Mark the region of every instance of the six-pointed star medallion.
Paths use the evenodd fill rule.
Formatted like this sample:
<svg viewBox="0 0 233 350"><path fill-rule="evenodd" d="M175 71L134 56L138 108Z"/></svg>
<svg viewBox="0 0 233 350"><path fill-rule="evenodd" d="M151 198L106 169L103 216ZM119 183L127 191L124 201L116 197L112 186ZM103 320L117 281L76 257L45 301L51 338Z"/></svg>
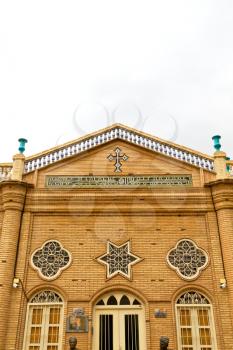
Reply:
<svg viewBox="0 0 233 350"><path fill-rule="evenodd" d="M131 277L131 266L142 260L141 258L131 253L130 252L130 241L127 242L119 246L116 245L109 241L107 243L107 253L97 258L97 261L107 266L107 278L111 278L116 275L120 274L125 277L130 279Z"/></svg>

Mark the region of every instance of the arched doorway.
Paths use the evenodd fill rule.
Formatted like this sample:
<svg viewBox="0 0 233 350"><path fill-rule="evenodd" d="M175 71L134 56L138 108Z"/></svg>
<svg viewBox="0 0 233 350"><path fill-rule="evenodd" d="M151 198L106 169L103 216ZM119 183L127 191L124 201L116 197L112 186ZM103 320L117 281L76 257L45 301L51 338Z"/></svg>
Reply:
<svg viewBox="0 0 233 350"><path fill-rule="evenodd" d="M92 350L146 350L146 338L145 315L144 306L140 299L132 294L121 291L116 291L104 295L98 299L94 307L93 314L93 343Z"/></svg>

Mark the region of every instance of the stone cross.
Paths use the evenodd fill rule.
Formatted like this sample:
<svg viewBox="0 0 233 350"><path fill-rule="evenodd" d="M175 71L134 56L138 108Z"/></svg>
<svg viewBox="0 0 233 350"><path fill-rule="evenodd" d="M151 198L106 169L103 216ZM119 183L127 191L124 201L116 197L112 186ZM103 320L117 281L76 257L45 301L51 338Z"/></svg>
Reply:
<svg viewBox="0 0 233 350"><path fill-rule="evenodd" d="M122 161L127 161L129 157L125 154L121 155L121 149L118 147L116 147L114 151L115 153L115 155L110 154L107 158L109 161L115 160L115 168L114 172L119 172L123 171L121 169L122 164L121 161L124 160Z"/></svg>

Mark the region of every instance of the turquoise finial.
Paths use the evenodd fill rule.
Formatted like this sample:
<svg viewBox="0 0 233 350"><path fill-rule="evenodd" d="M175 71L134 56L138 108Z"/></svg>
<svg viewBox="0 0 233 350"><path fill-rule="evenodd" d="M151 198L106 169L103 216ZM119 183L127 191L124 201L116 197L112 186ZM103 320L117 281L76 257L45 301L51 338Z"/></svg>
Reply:
<svg viewBox="0 0 233 350"><path fill-rule="evenodd" d="M227 173L231 172L230 171L230 165L228 164L227 163L226 168ZM226 161L230 160L230 157L226 157Z"/></svg>
<svg viewBox="0 0 233 350"><path fill-rule="evenodd" d="M21 138L19 139L18 140L19 144L19 148L18 149L21 154L23 154L23 153L25 150L25 144L28 142L27 139Z"/></svg>
<svg viewBox="0 0 233 350"><path fill-rule="evenodd" d="M221 137L222 136L216 135L212 137L212 139L214 142L214 147L216 151L220 151L221 147L220 141Z"/></svg>

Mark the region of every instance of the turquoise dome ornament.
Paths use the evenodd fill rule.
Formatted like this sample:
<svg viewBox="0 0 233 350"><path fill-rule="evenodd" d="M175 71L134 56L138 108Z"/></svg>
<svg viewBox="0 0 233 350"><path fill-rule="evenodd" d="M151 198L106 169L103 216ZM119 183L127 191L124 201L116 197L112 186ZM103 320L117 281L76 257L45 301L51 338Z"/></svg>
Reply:
<svg viewBox="0 0 233 350"><path fill-rule="evenodd" d="M19 144L19 148L18 149L21 154L23 154L25 150L25 144L28 142L27 139L21 138L19 139L18 140Z"/></svg>
<svg viewBox="0 0 233 350"><path fill-rule="evenodd" d="M216 135L212 137L212 139L214 142L214 147L216 151L220 151L221 147L220 141L221 137L222 136Z"/></svg>

